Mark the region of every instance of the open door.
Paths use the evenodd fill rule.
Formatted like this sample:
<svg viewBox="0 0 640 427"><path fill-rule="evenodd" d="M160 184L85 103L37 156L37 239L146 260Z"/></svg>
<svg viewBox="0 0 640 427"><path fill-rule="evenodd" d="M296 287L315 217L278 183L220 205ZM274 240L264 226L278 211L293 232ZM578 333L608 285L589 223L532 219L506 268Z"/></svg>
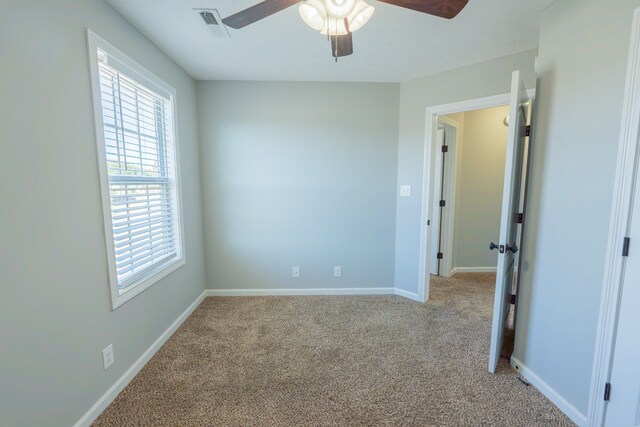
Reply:
<svg viewBox="0 0 640 427"><path fill-rule="evenodd" d="M607 396L605 426L640 426L640 363L640 343L638 339L638 326L640 322L640 312L637 305L640 300L640 227L640 173L637 172L630 227L628 232L629 239L627 245L622 287L613 355L612 368L609 381L605 389Z"/></svg>
<svg viewBox="0 0 640 427"><path fill-rule="evenodd" d="M437 194L437 201L435 197L434 200L432 218L433 229L432 236L431 275L440 275L442 258L438 256L441 252L442 214L442 208L439 203L442 198L443 191L443 184L445 173L445 153L442 152L442 147L446 146L445 135L445 129L440 127L440 123L437 123L439 127L436 134L436 154L435 158L436 172L434 176L434 183L433 194Z"/></svg>
<svg viewBox="0 0 640 427"><path fill-rule="evenodd" d="M503 344L504 330L511 302L511 297L515 276L514 270L518 248L517 236L520 202L522 187L525 146L529 131L528 124L529 99L519 71L514 71L512 79L508 137L506 153L505 172L499 242L496 246L493 242L489 248L499 250L496 283L488 372L494 373L498 363Z"/></svg>

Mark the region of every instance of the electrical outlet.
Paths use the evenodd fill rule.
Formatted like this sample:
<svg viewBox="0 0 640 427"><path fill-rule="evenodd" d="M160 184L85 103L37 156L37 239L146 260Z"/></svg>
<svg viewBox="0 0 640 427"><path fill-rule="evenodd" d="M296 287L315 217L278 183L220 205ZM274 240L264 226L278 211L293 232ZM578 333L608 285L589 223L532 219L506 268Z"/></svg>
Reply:
<svg viewBox="0 0 640 427"><path fill-rule="evenodd" d="M334 276L335 278L339 278L342 277L342 273L341 266L334 266Z"/></svg>
<svg viewBox="0 0 640 427"><path fill-rule="evenodd" d="M410 197L411 195L411 185L401 185L400 188L400 196L403 197Z"/></svg>
<svg viewBox="0 0 640 427"><path fill-rule="evenodd" d="M300 276L300 267L298 266L293 266L292 269L292 277L295 278L299 278Z"/></svg>
<svg viewBox="0 0 640 427"><path fill-rule="evenodd" d="M114 362L114 358L113 345L109 344L106 348L102 350L102 353L104 370L107 370Z"/></svg>

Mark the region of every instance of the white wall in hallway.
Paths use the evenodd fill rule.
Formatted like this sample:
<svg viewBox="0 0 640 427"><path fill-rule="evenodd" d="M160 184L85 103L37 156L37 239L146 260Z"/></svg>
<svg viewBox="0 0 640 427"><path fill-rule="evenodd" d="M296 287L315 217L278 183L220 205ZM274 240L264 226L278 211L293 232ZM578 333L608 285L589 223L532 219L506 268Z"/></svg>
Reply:
<svg viewBox="0 0 640 427"><path fill-rule="evenodd" d="M490 242L498 242L499 236L507 136L508 129L502 122L508 114L509 106L464 112L462 139L459 149L458 159L453 249L453 267L497 267L497 251L490 251L488 247Z"/></svg>

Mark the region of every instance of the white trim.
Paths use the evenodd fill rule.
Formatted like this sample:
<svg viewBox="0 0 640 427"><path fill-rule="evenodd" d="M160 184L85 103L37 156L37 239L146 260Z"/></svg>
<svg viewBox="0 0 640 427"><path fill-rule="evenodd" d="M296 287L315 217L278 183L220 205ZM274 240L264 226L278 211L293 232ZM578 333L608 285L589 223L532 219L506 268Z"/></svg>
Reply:
<svg viewBox="0 0 640 427"><path fill-rule="evenodd" d="M640 145L638 138L640 131L640 7L634 11L623 110L611 215L598 327L597 331L588 410L588 426L602 426L605 420L606 404L601 397L606 383L610 379L613 360L613 352L625 261L620 252L623 239L629 231L635 178L639 156Z"/></svg>
<svg viewBox="0 0 640 427"><path fill-rule="evenodd" d="M394 294L405 298L419 302L424 302L422 301L421 301L418 294L397 288L394 289Z"/></svg>
<svg viewBox="0 0 640 427"><path fill-rule="evenodd" d="M74 425L74 427L88 427L95 420L140 371L153 356L200 304L205 299L206 291L203 291L186 309L158 338L123 374L91 407Z"/></svg>
<svg viewBox="0 0 640 427"><path fill-rule="evenodd" d="M235 296L304 296L337 295L395 295L416 301L422 302L417 294L397 288L391 287L376 287L370 288L354 287L352 288L319 288L299 289L291 288L269 289L208 289L204 292L206 297Z"/></svg>
<svg viewBox="0 0 640 427"><path fill-rule="evenodd" d="M89 29L87 29L87 40L91 82L92 86L92 98L94 114L94 127L96 139L97 155L103 219L103 231L105 240L109 284L113 311L180 267L186 264L185 237L183 219L183 211L177 110L177 94L174 88ZM180 253L176 259L168 263L160 265L153 269L138 282L132 285L123 293L119 293L115 261L111 212L111 202L109 196L108 178L103 125L97 49L100 48L128 68L137 75L132 77L137 78L147 85L170 97L173 123L169 123L170 130L173 134L173 142L175 167L177 218L180 243Z"/></svg>
<svg viewBox="0 0 640 427"><path fill-rule="evenodd" d="M528 382L536 388L575 423L579 426L586 426L586 416L582 413L574 406L561 396L561 394L554 389L531 370L523 364L516 358L512 356L511 359L511 366L517 370Z"/></svg>
<svg viewBox="0 0 640 427"><path fill-rule="evenodd" d="M427 224L431 194L430 190L431 178L431 154L433 142L435 138L436 120L437 116L500 106L510 105L510 93L505 94L474 99L459 102L427 107L426 111L425 140L423 148L423 156L422 199L420 222L420 241L419 254L418 295L420 301L427 302L429 293L429 275L425 273L430 271L431 229ZM528 90L527 94L531 100L535 97L535 90Z"/></svg>
<svg viewBox="0 0 640 427"><path fill-rule="evenodd" d="M447 125L449 125L456 128L459 128L460 125L458 121L455 120L443 115L443 116L438 117L438 120L442 122L442 124Z"/></svg>
<svg viewBox="0 0 640 427"><path fill-rule="evenodd" d="M451 270L451 274L462 273L496 273L497 269L496 265L491 267L456 267Z"/></svg>
<svg viewBox="0 0 640 427"><path fill-rule="evenodd" d="M145 279L130 287L123 294L118 294L116 288L116 294L112 294L112 304L112 310L116 310L115 309L150 287L182 266L187 263L184 256L170 263L162 264L157 268L156 273L146 277Z"/></svg>
<svg viewBox="0 0 640 427"><path fill-rule="evenodd" d="M347 295L392 295L396 294L396 289L392 287L354 287L352 288L310 288L306 289L294 288L249 289L206 289L206 297L227 296L292 296Z"/></svg>

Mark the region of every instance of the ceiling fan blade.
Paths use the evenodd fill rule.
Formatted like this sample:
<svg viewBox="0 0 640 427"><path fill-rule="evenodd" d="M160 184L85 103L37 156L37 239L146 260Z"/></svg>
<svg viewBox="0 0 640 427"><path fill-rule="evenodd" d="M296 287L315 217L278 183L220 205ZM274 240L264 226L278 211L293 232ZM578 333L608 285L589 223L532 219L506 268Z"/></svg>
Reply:
<svg viewBox="0 0 640 427"><path fill-rule="evenodd" d="M353 52L353 47L352 34L350 31L347 35L330 36L331 42L332 56L335 58L351 55Z"/></svg>
<svg viewBox="0 0 640 427"><path fill-rule="evenodd" d="M432 15L448 19L451 19L458 15L461 10L467 5L468 0L378 0L385 3L386 3Z"/></svg>
<svg viewBox="0 0 640 427"><path fill-rule="evenodd" d="M228 26L235 29L239 29L285 9L298 3L301 0L266 0L264 1L223 19L222 22Z"/></svg>

